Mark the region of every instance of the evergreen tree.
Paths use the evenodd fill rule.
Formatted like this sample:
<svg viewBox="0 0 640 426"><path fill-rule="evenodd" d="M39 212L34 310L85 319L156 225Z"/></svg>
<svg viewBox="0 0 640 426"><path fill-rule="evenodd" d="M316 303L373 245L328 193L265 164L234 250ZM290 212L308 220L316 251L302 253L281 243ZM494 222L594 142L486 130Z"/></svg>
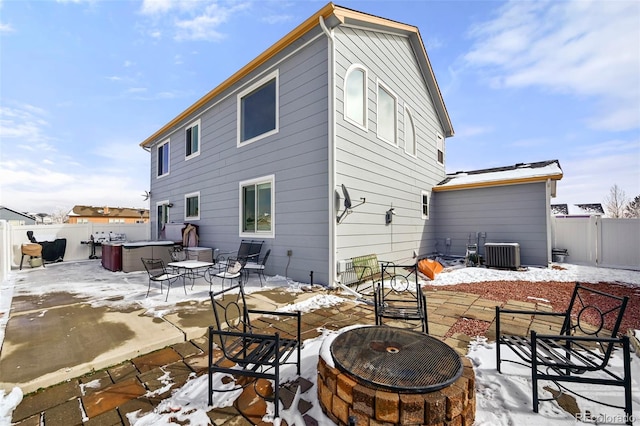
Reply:
<svg viewBox="0 0 640 426"><path fill-rule="evenodd" d="M640 218L640 195L638 195L626 205L624 212L624 217L627 218Z"/></svg>

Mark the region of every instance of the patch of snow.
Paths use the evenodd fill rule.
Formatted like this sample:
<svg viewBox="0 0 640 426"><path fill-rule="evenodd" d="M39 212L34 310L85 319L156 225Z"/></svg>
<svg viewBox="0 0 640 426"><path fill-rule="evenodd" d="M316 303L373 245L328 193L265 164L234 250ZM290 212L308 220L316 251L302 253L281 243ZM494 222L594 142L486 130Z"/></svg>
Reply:
<svg viewBox="0 0 640 426"><path fill-rule="evenodd" d="M5 394L5 390L0 389L0 425L11 425L12 414L15 409L20 403L23 397L23 392L19 387L15 387L7 394Z"/></svg>

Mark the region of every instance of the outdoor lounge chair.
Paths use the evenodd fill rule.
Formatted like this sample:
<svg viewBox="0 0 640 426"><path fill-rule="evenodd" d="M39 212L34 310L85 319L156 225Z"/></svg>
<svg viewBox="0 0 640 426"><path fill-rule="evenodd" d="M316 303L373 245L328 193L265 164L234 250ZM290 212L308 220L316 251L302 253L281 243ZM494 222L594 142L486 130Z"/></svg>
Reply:
<svg viewBox="0 0 640 426"><path fill-rule="evenodd" d="M540 399L538 395L538 380L547 380L555 384L561 390L569 392L593 402L624 410L627 424L631 424L633 417L632 412L630 350L629 336L617 337L629 297L620 297L576 284L567 310L563 312L533 311L502 309L496 305L496 353L497 371L501 373L501 363L508 360L502 359L501 346L505 346L512 350L519 360L511 361L531 368L533 406L533 411L537 413ZM625 401L623 407L592 399L571 390L570 383L582 383L624 387ZM505 334L502 329L512 326L514 322L504 324L509 320L534 317L529 337L525 336ZM618 347L622 347L622 371L617 371L610 363L612 353ZM554 316L560 320L561 327L559 332L552 333ZM546 334L536 332L535 327L540 327ZM586 320L596 324L588 324Z"/></svg>
<svg viewBox="0 0 640 426"><path fill-rule="evenodd" d="M148 275L149 281L147 296L148 297L152 281L160 283L161 294L163 291L163 283L167 281L167 294L165 300L168 300L168 296L171 284L180 279L182 279L185 293L186 295L186 286L184 280L184 275L181 273L172 273L168 272L162 259L140 258Z"/></svg>
<svg viewBox="0 0 640 426"><path fill-rule="evenodd" d="M279 417L279 383L281 366L287 364L296 364L298 377L300 375L301 347L301 312L274 312L248 309L242 285L236 285L216 293L210 292L210 296L216 325L208 327L209 348L208 367L208 404L212 405L212 392L226 391L213 389L213 373L221 373L255 379L247 383L238 381L232 391L256 382L260 378L273 380L275 417ZM278 317L278 321L286 322L286 329L295 334L289 338L281 337L279 333L269 334L259 334L250 322L253 314L263 316ZM221 349L222 356L214 360L214 343ZM261 395L256 386L256 394L266 399L271 399L265 395Z"/></svg>

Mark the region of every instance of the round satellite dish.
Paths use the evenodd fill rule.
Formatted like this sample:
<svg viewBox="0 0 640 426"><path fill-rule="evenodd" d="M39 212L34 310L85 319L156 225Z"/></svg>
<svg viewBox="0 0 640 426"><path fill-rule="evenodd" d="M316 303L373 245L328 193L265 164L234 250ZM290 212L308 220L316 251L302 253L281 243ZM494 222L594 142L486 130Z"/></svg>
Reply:
<svg viewBox="0 0 640 426"><path fill-rule="evenodd" d="M348 192L347 189L343 183L342 186L342 190L344 197L344 205L345 209L350 209L352 205L350 197Z"/></svg>

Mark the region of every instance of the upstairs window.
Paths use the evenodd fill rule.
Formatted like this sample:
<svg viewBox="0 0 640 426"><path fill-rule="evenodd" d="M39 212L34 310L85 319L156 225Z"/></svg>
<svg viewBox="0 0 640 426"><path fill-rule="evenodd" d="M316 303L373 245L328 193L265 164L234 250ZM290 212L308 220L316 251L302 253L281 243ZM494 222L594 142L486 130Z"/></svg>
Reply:
<svg viewBox="0 0 640 426"><path fill-rule="evenodd" d="M200 120L197 121L188 126L185 130L185 158L188 159L199 155L200 151L199 149L200 145Z"/></svg>
<svg viewBox="0 0 640 426"><path fill-rule="evenodd" d="M413 156L417 156L417 142L414 123L410 110L405 106L404 123L405 147L405 151L409 154Z"/></svg>
<svg viewBox="0 0 640 426"><path fill-rule="evenodd" d="M397 145L396 132L397 112L397 97L389 90L379 83L378 87L377 118L377 131L378 137L394 145Z"/></svg>
<svg viewBox="0 0 640 426"><path fill-rule="evenodd" d="M169 174L169 152L170 144L168 140L158 146L157 151L157 178Z"/></svg>
<svg viewBox="0 0 640 426"><path fill-rule="evenodd" d="M273 195L274 187L274 176L272 175L267 177L240 183L241 235L246 236L256 235L265 236L274 236L274 199Z"/></svg>
<svg viewBox="0 0 640 426"><path fill-rule="evenodd" d="M439 164L444 164L444 139L442 135L438 134L436 136L437 160Z"/></svg>
<svg viewBox="0 0 640 426"><path fill-rule="evenodd" d="M344 115L346 120L366 129L366 112L367 108L366 101L366 85L367 77L364 69L357 65L353 65L347 72L345 80L344 97Z"/></svg>
<svg viewBox="0 0 640 426"><path fill-rule="evenodd" d="M238 95L238 145L249 143L277 132L278 130L278 73L276 72L256 84Z"/></svg>
<svg viewBox="0 0 640 426"><path fill-rule="evenodd" d="M185 197L185 220L200 220L200 195L199 191L194 193L186 194Z"/></svg>

